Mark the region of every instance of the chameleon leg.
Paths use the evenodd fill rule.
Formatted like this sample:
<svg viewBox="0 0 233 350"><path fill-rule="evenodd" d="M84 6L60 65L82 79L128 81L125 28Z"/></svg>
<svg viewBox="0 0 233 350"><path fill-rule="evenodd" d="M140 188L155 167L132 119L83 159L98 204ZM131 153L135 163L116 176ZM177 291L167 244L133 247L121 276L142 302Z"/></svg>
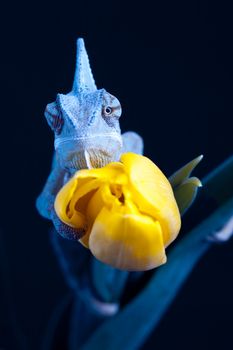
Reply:
<svg viewBox="0 0 233 350"><path fill-rule="evenodd" d="M52 170L43 189L36 202L36 206L40 214L44 217L48 219L52 220L53 223L58 233L63 237L72 240L77 240L82 237L82 233L70 227L62 222L57 216L54 209L54 204L55 198L57 193L64 184L64 179L67 173L64 169L62 169L56 161L55 156L54 157L52 165Z"/></svg>
<svg viewBox="0 0 233 350"><path fill-rule="evenodd" d="M54 203L55 198L57 193L62 186L65 173L65 170L61 169L59 165L57 164L56 163L50 174L41 193L37 199L36 201L36 205L37 209L39 212L44 218L51 219L51 212L53 211Z"/></svg>
<svg viewBox="0 0 233 350"><path fill-rule="evenodd" d="M143 139L137 133L130 131L129 131L122 134L123 146L123 148L122 153L131 152L133 152L139 154L143 154Z"/></svg>

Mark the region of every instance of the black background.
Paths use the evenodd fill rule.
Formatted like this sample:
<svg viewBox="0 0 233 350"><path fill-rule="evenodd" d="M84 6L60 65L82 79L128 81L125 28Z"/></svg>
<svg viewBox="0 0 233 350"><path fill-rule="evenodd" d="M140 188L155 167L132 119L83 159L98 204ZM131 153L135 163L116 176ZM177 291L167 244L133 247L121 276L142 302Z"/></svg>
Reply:
<svg viewBox="0 0 233 350"><path fill-rule="evenodd" d="M51 224L40 218L35 209L35 200L49 172L53 146L53 136L43 116L46 103L54 101L57 92L66 93L71 89L75 63L76 37L84 37L97 86L105 89L119 98L123 109L121 121L122 131L134 130L143 136L145 144L145 154L156 162L167 175L199 154L206 156L195 173L202 177L232 154L233 39L232 9L228 2L203 1L173 1L136 2L124 1L98 1L9 3L1 7L1 134L0 140L1 160L1 248L4 254L1 264L9 281L1 282L2 315L6 323L1 326L0 335L13 337L6 324L14 318L29 343L29 349L37 349L49 314L65 291L65 287L50 246L47 233ZM200 262L151 339L144 347L169 349L171 345L180 349L232 349L231 337L233 321L232 242L225 246L213 248ZM9 308L13 315L9 316Z"/></svg>

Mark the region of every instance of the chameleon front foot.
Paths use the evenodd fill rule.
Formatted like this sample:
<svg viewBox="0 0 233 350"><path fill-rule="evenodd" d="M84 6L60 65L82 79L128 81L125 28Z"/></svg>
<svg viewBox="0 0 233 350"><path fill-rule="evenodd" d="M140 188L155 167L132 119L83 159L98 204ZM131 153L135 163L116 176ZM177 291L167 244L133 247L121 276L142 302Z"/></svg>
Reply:
<svg viewBox="0 0 233 350"><path fill-rule="evenodd" d="M76 229L69 226L63 223L58 217L55 212L56 211L52 211L51 215L51 219L57 232L64 238L67 239L77 241L84 236L84 235L86 231L85 229Z"/></svg>

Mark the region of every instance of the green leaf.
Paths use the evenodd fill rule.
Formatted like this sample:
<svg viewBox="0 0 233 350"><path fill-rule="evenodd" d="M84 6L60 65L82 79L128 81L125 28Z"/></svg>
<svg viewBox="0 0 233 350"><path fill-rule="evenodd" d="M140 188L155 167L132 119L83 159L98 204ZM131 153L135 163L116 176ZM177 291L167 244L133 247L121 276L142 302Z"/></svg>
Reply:
<svg viewBox="0 0 233 350"><path fill-rule="evenodd" d="M174 189L177 185L178 186L191 175L191 173L194 169L200 162L203 158L203 155L201 155L199 156L188 163L173 174L169 179L170 183Z"/></svg>
<svg viewBox="0 0 233 350"><path fill-rule="evenodd" d="M204 155L200 155L200 156L196 158L184 166L173 174L169 179L170 182L173 188L175 198L181 215L183 215L191 205L195 199L198 189L198 188L202 186L201 182L198 178L194 177L189 177L194 169L199 163L202 159Z"/></svg>
<svg viewBox="0 0 233 350"><path fill-rule="evenodd" d="M192 204L195 199L198 189L198 187L202 187L201 182L198 178L194 177L192 177L187 179L182 183L174 189L174 193L178 207L179 207L180 214L183 215L185 212Z"/></svg>

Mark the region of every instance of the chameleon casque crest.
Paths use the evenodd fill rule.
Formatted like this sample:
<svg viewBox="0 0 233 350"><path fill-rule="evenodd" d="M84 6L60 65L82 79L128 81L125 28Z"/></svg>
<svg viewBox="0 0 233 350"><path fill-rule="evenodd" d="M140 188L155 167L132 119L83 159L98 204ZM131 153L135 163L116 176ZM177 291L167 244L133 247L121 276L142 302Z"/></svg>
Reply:
<svg viewBox="0 0 233 350"><path fill-rule="evenodd" d="M121 135L119 120L121 113L121 106L119 100L104 89L97 89L91 70L87 53L84 44L84 39L77 39L77 48L76 67L73 86L71 91L67 94L58 94L55 102L49 103L46 108L45 112L45 116L49 125L54 132L55 140L54 144L55 148L55 153L51 171L43 190L37 200L37 208L40 214L46 218L52 219L56 229L63 236L70 239L79 239L83 232L79 232L61 222L54 211L54 202L56 195L60 189L76 171L85 168L102 167L113 161L118 161L122 153L131 152L142 154L143 148L143 142L140 136L133 132L127 132Z"/></svg>

